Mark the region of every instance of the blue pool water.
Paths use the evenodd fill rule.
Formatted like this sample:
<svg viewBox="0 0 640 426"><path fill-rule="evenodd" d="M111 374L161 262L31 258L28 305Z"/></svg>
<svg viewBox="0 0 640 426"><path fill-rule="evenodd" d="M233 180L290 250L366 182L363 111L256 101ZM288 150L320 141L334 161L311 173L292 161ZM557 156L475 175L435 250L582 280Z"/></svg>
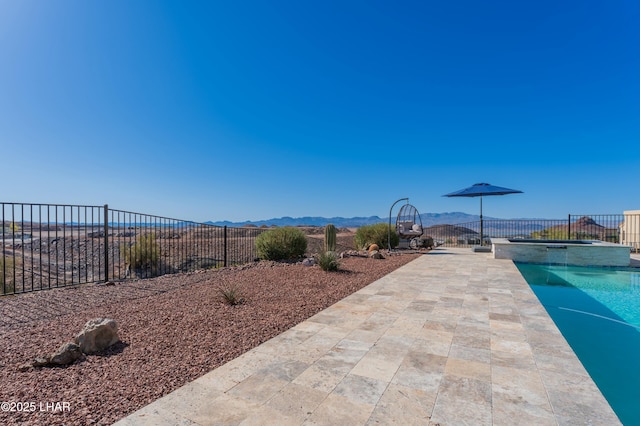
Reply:
<svg viewBox="0 0 640 426"><path fill-rule="evenodd" d="M640 425L640 270L632 268L602 268L530 264L516 263L517 267L549 314L624 425Z"/></svg>

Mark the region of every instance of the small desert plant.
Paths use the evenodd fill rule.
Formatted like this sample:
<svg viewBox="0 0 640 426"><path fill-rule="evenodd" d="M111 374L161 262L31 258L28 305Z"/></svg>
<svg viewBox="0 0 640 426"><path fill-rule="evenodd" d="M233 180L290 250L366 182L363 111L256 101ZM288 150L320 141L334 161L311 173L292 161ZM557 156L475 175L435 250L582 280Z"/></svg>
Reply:
<svg viewBox="0 0 640 426"><path fill-rule="evenodd" d="M354 239L355 246L359 249L367 249L370 245L375 244L383 248L388 248L389 230L389 225L386 223L378 223L378 224L362 226L357 229ZM394 226L392 226L390 236L391 248L398 246L399 242L399 237L397 234Z"/></svg>
<svg viewBox="0 0 640 426"><path fill-rule="evenodd" d="M339 265L338 257L335 251L325 251L318 254L318 255L316 260L321 269L328 272L338 271Z"/></svg>
<svg viewBox="0 0 640 426"><path fill-rule="evenodd" d="M155 235L151 234L141 236L131 247L125 246L121 246L121 254L129 268L136 271L148 271L155 275L158 271L160 256L160 249L159 245L156 241Z"/></svg>
<svg viewBox="0 0 640 426"><path fill-rule="evenodd" d="M218 289L223 302L231 306L235 306L244 303L244 298L241 292L237 286L229 286L225 287L221 287Z"/></svg>
<svg viewBox="0 0 640 426"><path fill-rule="evenodd" d="M328 252L336 252L336 238L337 232L336 227L332 224L328 224L325 228L324 246L324 250Z"/></svg>
<svg viewBox="0 0 640 426"><path fill-rule="evenodd" d="M305 234L301 230L291 227L284 227L265 231L256 237L255 244L258 257L267 260L286 260L299 258L305 255L307 247L307 242Z"/></svg>
<svg viewBox="0 0 640 426"><path fill-rule="evenodd" d="M13 269L13 262L11 258L0 257L0 294L6 294L13 293L15 290L13 282L11 280Z"/></svg>

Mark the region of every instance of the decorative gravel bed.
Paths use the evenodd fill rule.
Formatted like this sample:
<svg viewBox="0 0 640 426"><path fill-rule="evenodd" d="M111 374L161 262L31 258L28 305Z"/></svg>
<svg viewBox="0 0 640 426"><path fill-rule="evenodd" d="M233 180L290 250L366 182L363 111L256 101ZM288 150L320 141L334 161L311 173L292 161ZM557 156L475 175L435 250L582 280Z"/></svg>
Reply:
<svg viewBox="0 0 640 426"><path fill-rule="evenodd" d="M324 272L317 266L263 262L241 267L212 270L118 283L112 286L92 285L38 292L0 299L0 402L5 402L0 413L0 424L84 425L89 424L108 425L264 342L416 258L419 254L401 254L379 260L352 256L342 260L340 272ZM19 367L36 357L55 351L61 344L72 340L88 320L101 317L113 318L118 323L121 342L100 354L88 356L67 367L30 369L21 373ZM235 287L240 290L245 300L242 305L230 306L222 302L219 289ZM4 411L7 407L26 411Z"/></svg>

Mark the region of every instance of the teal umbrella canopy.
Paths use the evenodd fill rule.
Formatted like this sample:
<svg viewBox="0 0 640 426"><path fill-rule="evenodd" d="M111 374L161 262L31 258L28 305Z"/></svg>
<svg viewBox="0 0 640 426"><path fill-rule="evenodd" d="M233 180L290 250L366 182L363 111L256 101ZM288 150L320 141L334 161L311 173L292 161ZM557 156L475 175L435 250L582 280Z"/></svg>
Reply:
<svg viewBox="0 0 640 426"><path fill-rule="evenodd" d="M482 203L482 197L485 196L504 195L520 193L523 191L496 186L486 183L477 183L470 187L444 195L447 197L480 197L480 241L483 246L483 226Z"/></svg>
<svg viewBox="0 0 640 426"><path fill-rule="evenodd" d="M509 194L522 193L522 191L496 186L486 183L477 183L470 187L444 195L444 196L449 197L468 197L500 195L505 195Z"/></svg>

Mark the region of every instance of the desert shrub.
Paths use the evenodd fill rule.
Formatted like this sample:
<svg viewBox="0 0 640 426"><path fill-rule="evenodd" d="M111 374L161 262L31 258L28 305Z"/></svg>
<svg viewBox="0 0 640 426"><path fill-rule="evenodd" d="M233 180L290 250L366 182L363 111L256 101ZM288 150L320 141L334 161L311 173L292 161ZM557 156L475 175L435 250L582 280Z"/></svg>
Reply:
<svg viewBox="0 0 640 426"><path fill-rule="evenodd" d="M316 259L318 264L322 270L330 272L339 270L339 264L338 257L335 251L323 251L317 255Z"/></svg>
<svg viewBox="0 0 640 426"><path fill-rule="evenodd" d="M145 271L154 274L158 272L160 257L160 247L156 240L155 235L151 234L141 236L132 246L121 246L121 254L129 268L136 271Z"/></svg>
<svg viewBox="0 0 640 426"><path fill-rule="evenodd" d="M268 230L262 233L256 237L255 244L258 257L267 260L286 260L299 258L305 255L307 247L307 240L305 235L301 230L291 227L285 227Z"/></svg>
<svg viewBox="0 0 640 426"><path fill-rule="evenodd" d="M241 292L237 286L229 286L225 287L220 287L218 290L220 294L222 301L227 304L231 306L235 306L244 303L244 298Z"/></svg>
<svg viewBox="0 0 640 426"><path fill-rule="evenodd" d="M388 248L388 239L389 225L386 223L379 223L377 224L361 226L357 230L354 238L354 242L357 249L367 249L371 244L376 244L380 247L384 248ZM399 242L399 237L395 230L395 226L392 225L391 230L391 248L398 246Z"/></svg>
<svg viewBox="0 0 640 426"><path fill-rule="evenodd" d="M14 285L11 279L12 275L13 267L13 262L11 258L0 257L0 294L6 294L13 293L15 290Z"/></svg>

